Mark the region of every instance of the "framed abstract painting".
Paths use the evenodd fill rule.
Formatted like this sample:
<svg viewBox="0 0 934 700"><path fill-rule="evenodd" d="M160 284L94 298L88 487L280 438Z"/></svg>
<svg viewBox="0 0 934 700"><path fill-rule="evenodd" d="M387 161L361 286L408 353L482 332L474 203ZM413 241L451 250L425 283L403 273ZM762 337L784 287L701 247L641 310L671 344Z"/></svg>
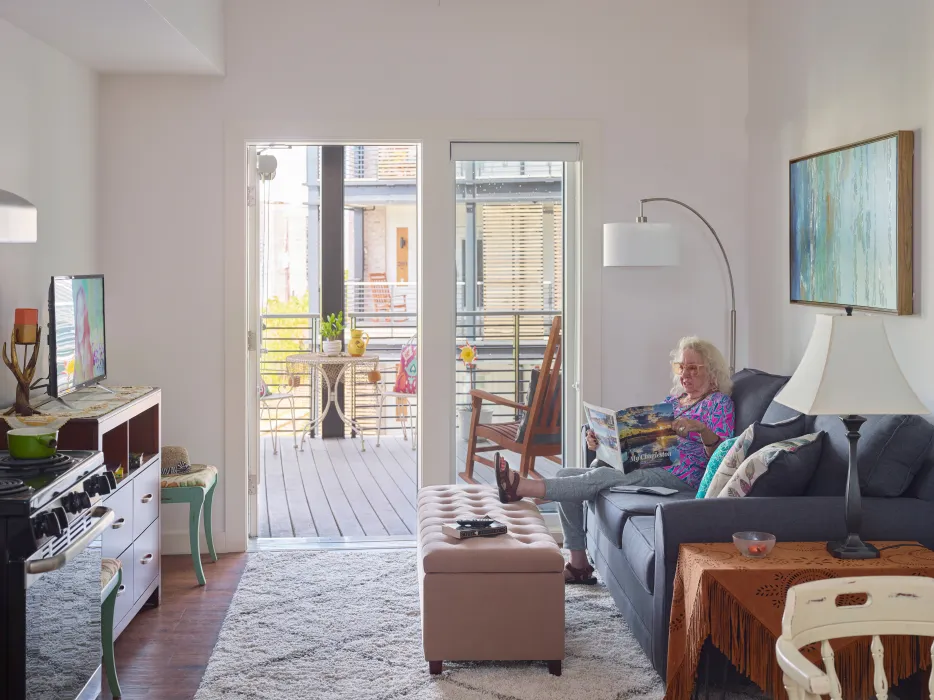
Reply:
<svg viewBox="0 0 934 700"><path fill-rule="evenodd" d="M790 162L790 295L792 303L844 307L899 314L913 314L912 289L913 166L914 134L910 131L900 131L869 140L795 159Z"/></svg>

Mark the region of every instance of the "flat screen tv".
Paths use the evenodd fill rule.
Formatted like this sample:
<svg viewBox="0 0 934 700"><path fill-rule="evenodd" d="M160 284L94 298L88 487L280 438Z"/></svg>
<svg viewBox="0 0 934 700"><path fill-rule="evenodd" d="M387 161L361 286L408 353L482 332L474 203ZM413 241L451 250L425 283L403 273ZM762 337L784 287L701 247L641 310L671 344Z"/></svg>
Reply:
<svg viewBox="0 0 934 700"><path fill-rule="evenodd" d="M106 377L105 311L104 306L104 279L102 275L52 277L49 298L49 374L48 393L54 397L61 397L85 386L99 382Z"/></svg>

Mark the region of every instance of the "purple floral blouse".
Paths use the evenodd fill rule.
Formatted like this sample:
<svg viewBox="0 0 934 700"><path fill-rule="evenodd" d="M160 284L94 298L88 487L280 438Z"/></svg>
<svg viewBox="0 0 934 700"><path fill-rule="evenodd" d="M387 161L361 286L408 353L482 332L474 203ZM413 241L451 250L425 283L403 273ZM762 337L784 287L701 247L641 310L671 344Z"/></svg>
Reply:
<svg viewBox="0 0 934 700"><path fill-rule="evenodd" d="M723 440L733 436L734 428L734 404L730 397L720 392L714 392L692 406L683 409L679 403L679 396L669 395L664 401L673 405L675 418L689 418L703 422ZM694 489L698 488L706 467L708 459L701 437L699 433L690 433L687 437L679 438L678 447L680 454L679 463L667 469Z"/></svg>

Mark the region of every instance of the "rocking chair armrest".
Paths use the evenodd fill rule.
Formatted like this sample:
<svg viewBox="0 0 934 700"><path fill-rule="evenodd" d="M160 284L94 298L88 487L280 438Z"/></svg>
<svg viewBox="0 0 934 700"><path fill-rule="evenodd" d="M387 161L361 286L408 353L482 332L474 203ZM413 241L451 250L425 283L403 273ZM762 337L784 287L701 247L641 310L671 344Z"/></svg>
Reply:
<svg viewBox="0 0 934 700"><path fill-rule="evenodd" d="M529 411L529 407L491 393L482 390L472 389L470 392L471 398L478 399L524 411Z"/></svg>
<svg viewBox="0 0 934 700"><path fill-rule="evenodd" d="M780 637L776 644L776 658L783 673L799 687L810 693L821 696L830 694L830 680L828 675L804 656L794 645L790 640L784 637Z"/></svg>

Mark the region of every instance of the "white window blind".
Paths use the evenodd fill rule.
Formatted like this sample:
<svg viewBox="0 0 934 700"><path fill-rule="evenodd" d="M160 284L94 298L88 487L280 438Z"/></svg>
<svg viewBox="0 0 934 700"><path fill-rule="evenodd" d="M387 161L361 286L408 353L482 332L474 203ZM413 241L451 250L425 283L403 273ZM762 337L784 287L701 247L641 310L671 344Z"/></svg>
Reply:
<svg viewBox="0 0 934 700"><path fill-rule="evenodd" d="M575 162L580 160L580 143L567 142L451 142L451 161L548 161Z"/></svg>

